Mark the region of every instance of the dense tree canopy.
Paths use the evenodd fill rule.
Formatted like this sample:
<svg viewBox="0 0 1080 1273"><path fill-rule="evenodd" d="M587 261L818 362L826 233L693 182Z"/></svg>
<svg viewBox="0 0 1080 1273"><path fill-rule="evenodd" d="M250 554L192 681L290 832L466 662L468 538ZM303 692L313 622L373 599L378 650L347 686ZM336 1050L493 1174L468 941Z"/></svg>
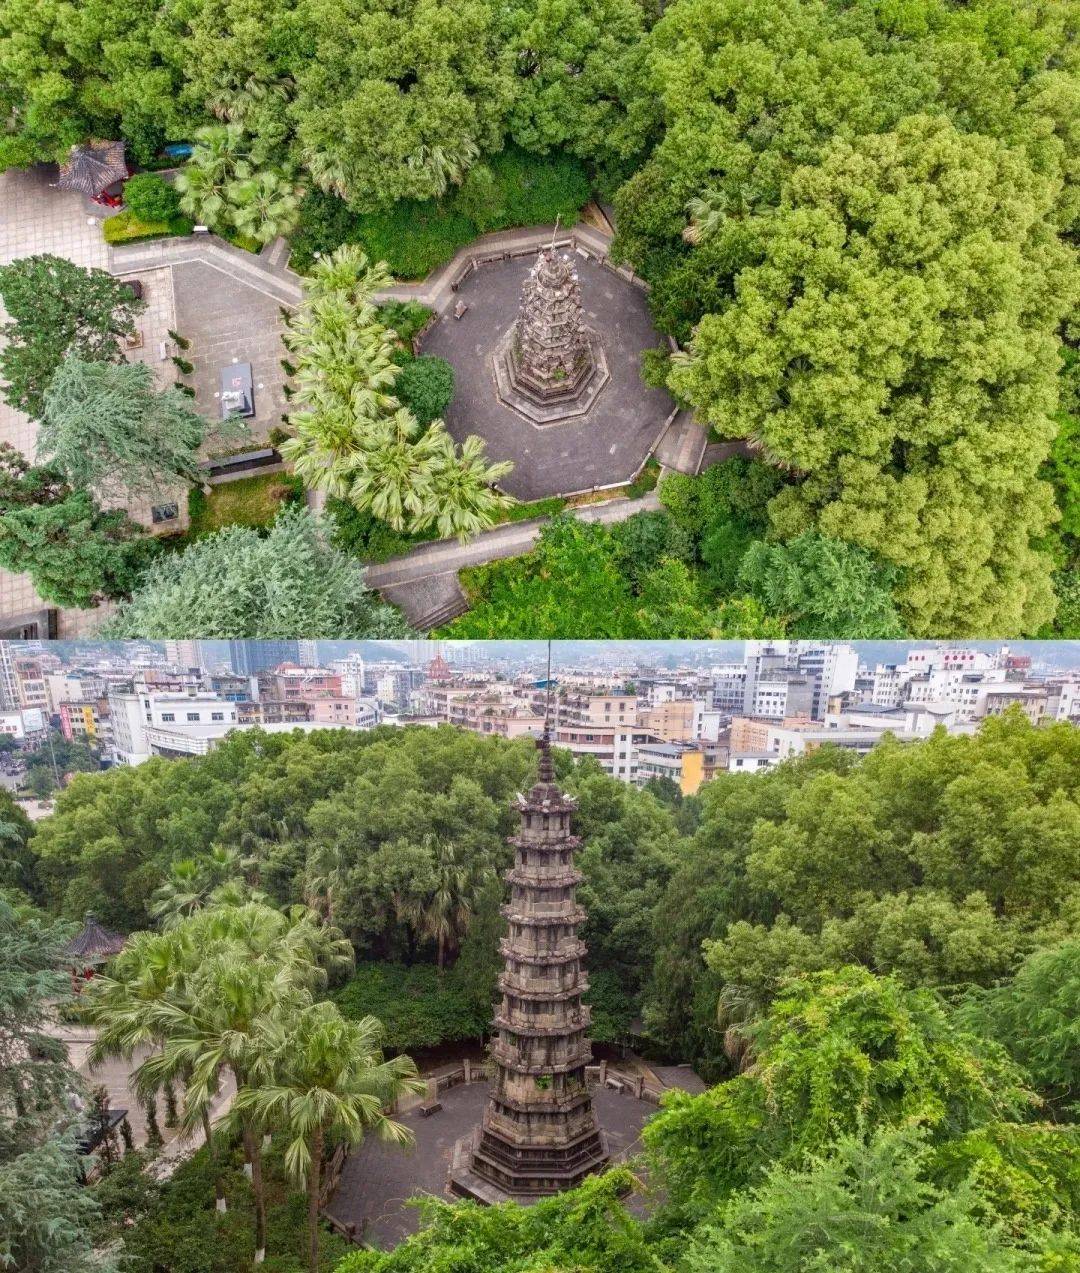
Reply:
<svg viewBox="0 0 1080 1273"><path fill-rule="evenodd" d="M50 255L24 256L0 267L0 294L10 319L0 333L4 343L0 359L0 373L6 383L3 391L6 402L37 419L43 416L46 390L58 367L67 356L87 361L122 362L121 340L134 332L134 318L144 307L125 284L102 269L86 270L63 258Z"/></svg>
<svg viewBox="0 0 1080 1273"><path fill-rule="evenodd" d="M57 604L84 607L96 604L103 597L123 597L131 592L154 545L123 511L104 512L86 490L73 490L61 472L34 466L7 444L0 446L0 564L10 570L29 574L40 596Z"/></svg>
<svg viewBox="0 0 1080 1273"><path fill-rule="evenodd" d="M357 566L329 543L318 520L304 508L283 508L265 535L239 524L189 544L182 552L159 556L139 578L132 596L107 623L113 637L168 637L198 631L207 637L258 638L300 636L316 633L324 637L390 637L406 635L409 629L396 609L380 601L364 586Z"/></svg>
<svg viewBox="0 0 1080 1273"><path fill-rule="evenodd" d="M762 262L742 270L732 304L698 323L687 360L672 371L672 384L725 433L756 437L769 454L808 475L773 502L773 524L786 535L811 526L880 553L904 569L898 592L908 629L918 634L1033 631L1052 611L1048 558L1031 549L1054 515L1051 493L1036 477L1053 437L1057 363L1055 329L1076 294L1075 258L1052 231L1053 182L1034 173L1017 153L988 138L965 136L946 122L923 116L904 120L895 132L830 146L818 165L793 172L779 207L760 231Z"/></svg>

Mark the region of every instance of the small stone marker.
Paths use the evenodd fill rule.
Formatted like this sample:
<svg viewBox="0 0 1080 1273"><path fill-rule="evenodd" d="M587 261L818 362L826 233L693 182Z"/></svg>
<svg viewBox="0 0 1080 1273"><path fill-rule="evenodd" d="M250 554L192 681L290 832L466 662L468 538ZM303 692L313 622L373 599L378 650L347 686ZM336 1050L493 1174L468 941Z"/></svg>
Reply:
<svg viewBox="0 0 1080 1273"><path fill-rule="evenodd" d="M453 311L453 315L456 320L462 318L469 308L468 304L464 301L459 299L455 304Z"/></svg>

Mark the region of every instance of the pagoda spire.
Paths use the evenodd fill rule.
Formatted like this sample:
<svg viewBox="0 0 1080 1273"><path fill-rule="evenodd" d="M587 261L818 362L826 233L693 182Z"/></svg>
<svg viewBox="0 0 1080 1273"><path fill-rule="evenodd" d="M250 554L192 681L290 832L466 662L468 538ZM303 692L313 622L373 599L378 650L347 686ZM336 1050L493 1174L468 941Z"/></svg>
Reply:
<svg viewBox="0 0 1080 1273"><path fill-rule="evenodd" d="M507 874L512 896L503 910L509 930L500 947L506 963L498 984L503 997L494 1017L490 1052L494 1073L487 1107L478 1131L460 1144L450 1182L456 1192L490 1203L511 1196L523 1201L569 1188L605 1166L609 1158L584 1073L592 1057L588 1031L592 1012L581 1000L589 985L582 965L586 949L577 932L586 916L574 892L582 877L572 860L580 839L569 828L576 801L560 790L555 780L550 747L550 652L549 648L548 704L543 736L538 740L539 761L537 781L527 794L516 797L521 826L510 842L515 848L515 865Z"/></svg>

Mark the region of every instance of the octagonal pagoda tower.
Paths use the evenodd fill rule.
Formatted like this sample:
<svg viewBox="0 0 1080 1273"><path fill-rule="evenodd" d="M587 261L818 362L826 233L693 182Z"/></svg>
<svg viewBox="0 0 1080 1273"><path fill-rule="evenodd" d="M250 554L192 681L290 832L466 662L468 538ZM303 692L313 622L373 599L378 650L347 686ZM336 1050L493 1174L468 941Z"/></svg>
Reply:
<svg viewBox="0 0 1080 1273"><path fill-rule="evenodd" d="M499 341L492 355L496 396L535 425L544 426L588 414L610 377L602 340L585 323L577 269L571 256L557 251L554 242L541 250L525 281L518 316Z"/></svg>
<svg viewBox="0 0 1080 1273"><path fill-rule="evenodd" d="M521 829L511 840L516 850L515 866L507 874L512 896L504 908L509 930L500 947L506 963L498 985L503 997L494 1017L491 1053L494 1069L490 1098L481 1125L456 1156L450 1183L456 1192L485 1201L542 1196L571 1187L607 1164L608 1154L584 1074L592 1055L589 1038L590 1010L581 1000L589 985L582 966L585 947L577 932L586 915L575 899L575 890L582 877L574 865L574 851L580 841L570 830L570 819L577 803L555 784L547 728L539 744L539 778L528 794L516 797Z"/></svg>

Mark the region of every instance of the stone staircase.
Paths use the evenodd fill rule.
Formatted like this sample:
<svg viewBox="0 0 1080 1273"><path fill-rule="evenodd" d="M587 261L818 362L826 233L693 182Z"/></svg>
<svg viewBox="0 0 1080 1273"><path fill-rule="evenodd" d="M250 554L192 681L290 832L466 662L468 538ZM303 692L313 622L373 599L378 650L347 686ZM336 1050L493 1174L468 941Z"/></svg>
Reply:
<svg viewBox="0 0 1080 1273"><path fill-rule="evenodd" d="M426 632L448 623L468 609L468 601L462 588L456 571L449 571L402 583L388 585L378 589L384 598L401 609L410 625L417 631Z"/></svg>

